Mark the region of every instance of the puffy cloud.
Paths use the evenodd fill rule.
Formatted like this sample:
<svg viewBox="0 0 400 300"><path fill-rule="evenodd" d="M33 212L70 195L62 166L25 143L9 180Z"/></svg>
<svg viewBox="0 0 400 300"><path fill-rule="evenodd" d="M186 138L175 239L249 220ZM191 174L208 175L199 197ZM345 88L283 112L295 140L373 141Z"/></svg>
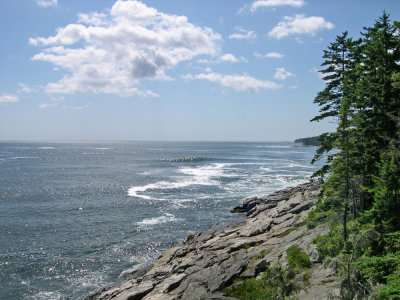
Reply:
<svg viewBox="0 0 400 300"><path fill-rule="evenodd" d="M330 22L326 21L323 17L318 17L314 16L306 18L304 14L299 14L294 17L285 16L281 22L269 32L269 36L274 37L278 39L291 35L295 35L308 34L314 36L318 32L324 29L333 29L334 25Z"/></svg>
<svg viewBox="0 0 400 300"><path fill-rule="evenodd" d="M252 3L250 7L250 11L255 11L258 9L265 7L272 7L285 6L300 7L306 4L303 0L257 0Z"/></svg>
<svg viewBox="0 0 400 300"><path fill-rule="evenodd" d="M234 34L229 35L229 39L246 39L244 40L256 39L257 37L257 36L254 31L248 31L240 27L236 27L237 33L232 33Z"/></svg>
<svg viewBox="0 0 400 300"><path fill-rule="evenodd" d="M274 52L268 52L270 53L266 53L265 56L267 58L275 58L279 59L284 57L284 55L280 53Z"/></svg>
<svg viewBox="0 0 400 300"><path fill-rule="evenodd" d="M236 63L240 61L244 62L248 62L248 61L245 57L241 56L240 58L236 58L233 54L229 53L225 54L224 54L215 59L200 59L196 62L203 64L218 64L226 62L232 63Z"/></svg>
<svg viewBox="0 0 400 300"><path fill-rule="evenodd" d="M107 16L106 14L95 12L93 12L88 14L84 14L82 13L78 14L78 22L81 23L85 23L85 24L98 26L105 25L107 22Z"/></svg>
<svg viewBox="0 0 400 300"><path fill-rule="evenodd" d="M57 6L58 4L58 0L36 0L37 5L42 6L40 7L44 7Z"/></svg>
<svg viewBox="0 0 400 300"><path fill-rule="evenodd" d="M295 76L294 74L289 71L288 71L283 68L277 68L275 73L274 78L281 80L285 80L289 77L291 77Z"/></svg>
<svg viewBox="0 0 400 300"><path fill-rule="evenodd" d="M220 57L221 60L227 62L235 63L239 61L238 60L233 54L227 53L229 54L225 54Z"/></svg>
<svg viewBox="0 0 400 300"><path fill-rule="evenodd" d="M9 94L2 94L4 95L0 95L0 103L16 103L20 102L20 100L17 96Z"/></svg>
<svg viewBox="0 0 400 300"><path fill-rule="evenodd" d="M139 1L131 0L124 1L118 0L107 14L101 13L79 14L79 24L70 24L65 27L58 29L56 35L45 38L41 37L28 39L31 45L42 45L46 47L31 59L49 62L69 72L60 81L47 84L45 91L49 93L95 93L118 94L124 96L136 95L143 97L158 97L156 93L149 91L142 91L134 87L143 78L153 78L165 80L170 79L165 74L165 70L173 67L183 61L187 61L199 55L207 55L214 56L218 54L222 40L221 36L209 28L196 26L190 23L186 17L166 14L159 12L154 8L149 7Z"/></svg>
<svg viewBox="0 0 400 300"><path fill-rule="evenodd" d="M255 52L254 55L255 57L260 58L274 58L279 59L284 57L284 55L280 53L276 52L271 52L267 53L264 55L261 54L257 52Z"/></svg>
<svg viewBox="0 0 400 300"><path fill-rule="evenodd" d="M274 82L266 80L260 80L250 76L246 75L225 75L217 73L202 73L194 75L190 74L183 76L186 79L192 80L196 80L201 79L219 83L223 86L232 88L237 91L241 91L256 92L260 89L276 89L282 87Z"/></svg>

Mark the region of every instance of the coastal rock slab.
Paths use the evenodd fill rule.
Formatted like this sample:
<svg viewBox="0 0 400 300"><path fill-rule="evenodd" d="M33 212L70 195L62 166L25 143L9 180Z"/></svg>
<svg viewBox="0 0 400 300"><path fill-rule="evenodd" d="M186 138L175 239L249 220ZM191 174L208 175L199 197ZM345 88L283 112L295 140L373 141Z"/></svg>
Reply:
<svg viewBox="0 0 400 300"><path fill-rule="evenodd" d="M309 254L313 262L311 288L299 294L300 299L311 299L323 295L319 284L332 284L331 280L335 280L334 273L323 269L318 262L319 258L312 241L317 235L326 233L327 229L323 226L318 226L312 230L308 230L304 225L303 220L316 202L319 189L320 182L310 182L292 188L288 188L265 196L246 198L242 205L235 207L233 211L239 211L247 214L247 218L235 224L225 227L213 227L203 232L189 236L183 246L172 248L162 254L152 267L136 272L133 277L119 287L115 287L104 290L87 297L86 300L145 299L153 300L160 299L233 299L221 292L225 288L231 286L236 278L245 278L254 277L267 269L268 265L277 264L285 265L286 249L293 245L297 245Z"/></svg>

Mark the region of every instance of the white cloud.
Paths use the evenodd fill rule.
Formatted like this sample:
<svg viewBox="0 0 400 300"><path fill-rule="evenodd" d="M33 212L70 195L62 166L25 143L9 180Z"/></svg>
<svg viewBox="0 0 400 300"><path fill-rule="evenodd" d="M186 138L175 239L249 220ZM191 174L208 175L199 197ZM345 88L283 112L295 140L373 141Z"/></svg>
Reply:
<svg viewBox="0 0 400 300"><path fill-rule="evenodd" d="M295 76L294 74L289 71L288 71L283 68L277 68L275 73L274 78L281 80L285 80L289 77L291 77Z"/></svg>
<svg viewBox="0 0 400 300"><path fill-rule="evenodd" d="M270 53L266 53L265 56L267 58L275 58L279 59L284 57L284 55L280 53L274 52L268 52Z"/></svg>
<svg viewBox="0 0 400 300"><path fill-rule="evenodd" d="M51 108L53 107L57 107L57 104L55 103L43 103L39 105L38 108L43 109Z"/></svg>
<svg viewBox="0 0 400 300"><path fill-rule="evenodd" d="M102 13L94 12L87 14L79 13L78 16L78 22L86 24L91 25L99 26L107 24L107 15Z"/></svg>
<svg viewBox="0 0 400 300"><path fill-rule="evenodd" d="M240 61L243 62L248 62L248 60L243 56L242 56L239 58L235 57L233 54L229 53L225 54L224 54L215 59L199 59L197 62L201 64L218 64L226 62L232 63L236 63Z"/></svg>
<svg viewBox="0 0 400 300"><path fill-rule="evenodd" d="M37 91L31 88L30 88L25 84L20 82L18 85L19 85L20 89L17 91L20 93L25 93L30 94L28 93L33 93L37 92Z"/></svg>
<svg viewBox="0 0 400 300"><path fill-rule="evenodd" d="M230 75L225 75L217 73L202 73L194 75L190 74L183 76L183 78L191 80L197 80L201 79L219 83L223 86L232 88L237 91L257 92L260 89L276 89L282 86L274 82L266 80L260 80L250 76L246 75L236 75L238 74Z"/></svg>
<svg viewBox="0 0 400 300"><path fill-rule="evenodd" d="M20 102L20 100L17 96L10 94L2 94L4 95L0 95L0 103L16 103Z"/></svg>
<svg viewBox="0 0 400 300"><path fill-rule="evenodd" d="M285 6L300 7L306 4L303 0L257 0L252 3L250 7L250 11L254 12L258 9L266 7L272 7Z"/></svg>
<svg viewBox="0 0 400 300"><path fill-rule="evenodd" d="M330 22L326 21L323 17L319 17L313 16L308 18L301 14L299 14L294 17L285 16L281 22L269 32L269 36L279 39L286 37L290 35L297 35L306 34L314 36L318 32L324 29L333 29L334 25Z"/></svg>
<svg viewBox="0 0 400 300"><path fill-rule="evenodd" d="M86 104L81 106L74 106L73 109L78 110L82 110L87 108L93 104L94 103L90 102Z"/></svg>
<svg viewBox="0 0 400 300"><path fill-rule="evenodd" d="M45 7L57 6L58 4L58 0L36 0L37 5L42 6L40 7L44 7L47 8Z"/></svg>
<svg viewBox="0 0 400 300"><path fill-rule="evenodd" d="M221 60L227 62L235 63L239 61L238 60L233 54L227 53L229 54L225 54L220 57Z"/></svg>
<svg viewBox="0 0 400 300"><path fill-rule="evenodd" d="M49 83L45 88L46 93L94 93L118 94L123 96L158 97L153 91L142 91L135 87L142 78L153 78L163 80L171 79L164 73L167 69L171 68L183 61L187 61L199 55L206 55L215 56L220 52L221 36L209 28L196 26L190 23L186 17L161 13L139 1L131 0L124 1L118 0L107 13L79 14L79 24L70 24L65 27L58 29L56 35L45 38L41 37L28 39L31 45L42 45L47 47L33 57L33 60L50 62L58 68L69 72L58 82Z"/></svg>
<svg viewBox="0 0 400 300"><path fill-rule="evenodd" d="M235 29L239 32L235 33L229 35L229 39L246 39L244 40L256 39L257 37L257 36L254 31L248 31L240 27L236 27Z"/></svg>

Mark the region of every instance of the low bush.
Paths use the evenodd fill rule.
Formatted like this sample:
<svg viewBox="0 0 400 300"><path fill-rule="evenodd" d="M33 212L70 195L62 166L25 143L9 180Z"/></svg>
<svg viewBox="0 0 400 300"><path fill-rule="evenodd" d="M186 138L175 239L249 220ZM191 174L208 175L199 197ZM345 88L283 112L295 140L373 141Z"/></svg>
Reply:
<svg viewBox="0 0 400 300"><path fill-rule="evenodd" d="M295 269L298 268L306 268L310 267L311 263L310 258L302 249L295 245L290 247L286 250L287 256L287 260L290 267Z"/></svg>

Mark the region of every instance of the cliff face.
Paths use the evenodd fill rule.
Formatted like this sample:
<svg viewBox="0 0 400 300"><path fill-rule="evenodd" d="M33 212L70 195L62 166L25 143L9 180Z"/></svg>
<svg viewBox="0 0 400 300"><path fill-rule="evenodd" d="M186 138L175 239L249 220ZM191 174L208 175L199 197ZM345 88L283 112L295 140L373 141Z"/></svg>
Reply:
<svg viewBox="0 0 400 300"><path fill-rule="evenodd" d="M87 300L112 299L232 299L222 292L222 289L239 283L241 279L255 277L271 265L287 266L286 251L290 246L297 245L311 258L311 266L308 272L309 281L297 295L301 299L327 299L329 294L338 294L338 282L333 270L323 268L319 262L319 256L312 241L318 234L327 234L329 229L323 225L318 226L310 230L304 225L304 221L316 202L319 191L319 183L307 183L293 188L289 188L260 198L255 197L247 199L235 211L245 212L248 216L243 221L219 230L202 232L188 237L184 245L170 249L161 255L152 267L139 270L131 275L131 279L120 286L107 289L86 298Z"/></svg>

